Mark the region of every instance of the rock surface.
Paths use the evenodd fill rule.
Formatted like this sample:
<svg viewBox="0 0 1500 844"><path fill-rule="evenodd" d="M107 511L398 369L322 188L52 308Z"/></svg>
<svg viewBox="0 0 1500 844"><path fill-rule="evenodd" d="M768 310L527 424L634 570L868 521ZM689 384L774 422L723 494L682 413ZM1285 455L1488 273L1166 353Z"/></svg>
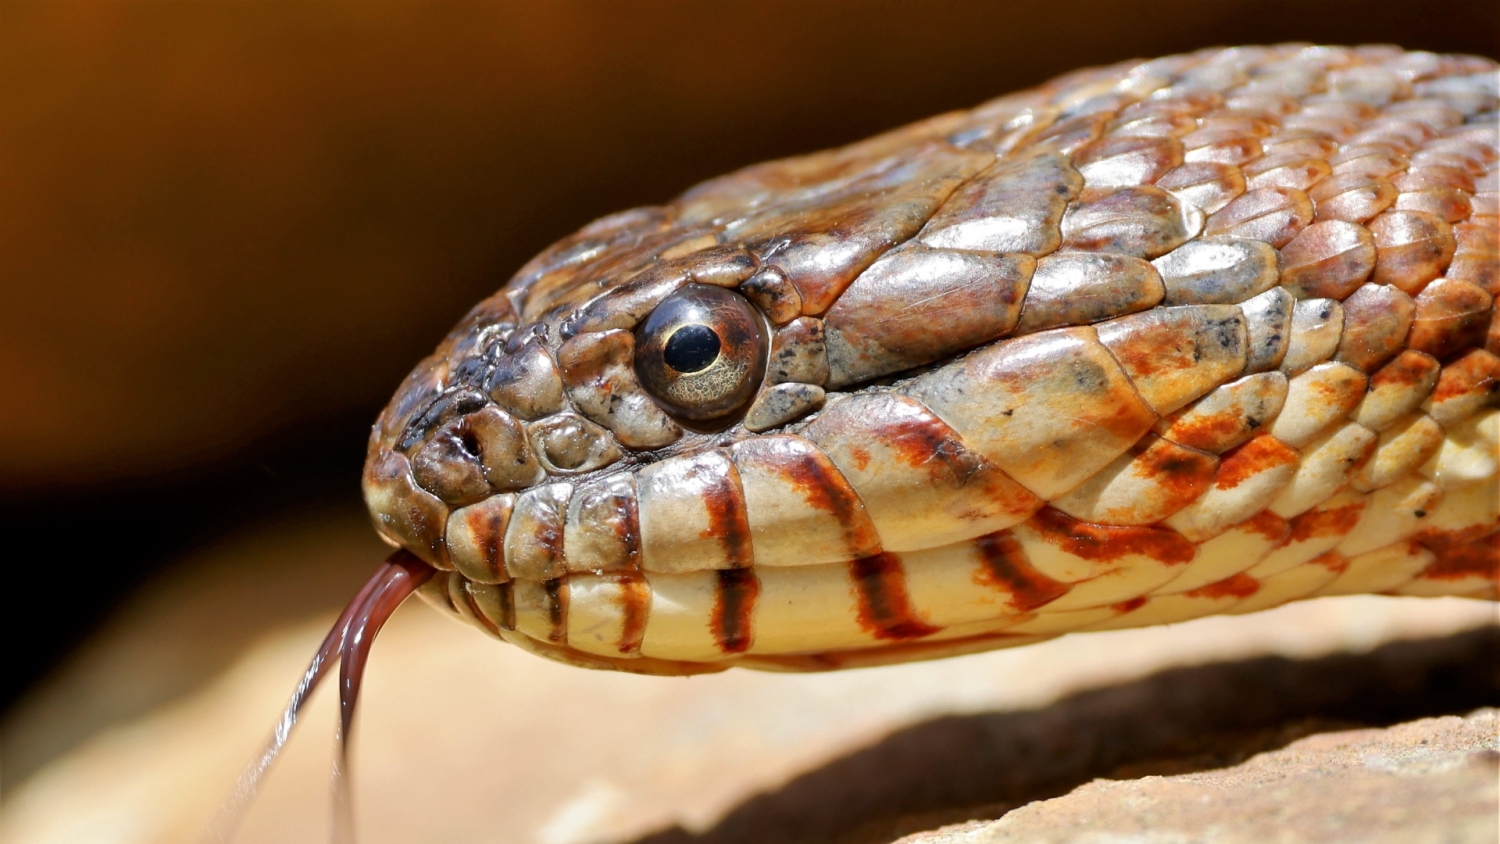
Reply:
<svg viewBox="0 0 1500 844"><path fill-rule="evenodd" d="M1273 841L1283 844L1318 843L1403 844L1487 844L1500 838L1500 711L1484 708L1469 715L1424 719L1383 730L1358 730L1312 735L1228 769L1164 777L1151 776L1132 781L1096 780L1062 797L1026 805L996 820L903 837L899 844L1104 844L1110 842L1137 844L1256 844Z"/></svg>

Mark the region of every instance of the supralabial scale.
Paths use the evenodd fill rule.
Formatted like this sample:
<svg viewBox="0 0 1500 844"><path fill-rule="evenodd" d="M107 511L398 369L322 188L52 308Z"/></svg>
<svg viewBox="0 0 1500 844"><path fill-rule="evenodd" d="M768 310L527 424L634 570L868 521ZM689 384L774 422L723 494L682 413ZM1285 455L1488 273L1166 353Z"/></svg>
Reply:
<svg viewBox="0 0 1500 844"><path fill-rule="evenodd" d="M304 677L265 753L248 770L217 828L226 836L320 676L341 658L341 734L347 742L362 668L377 628L409 593L498 640L578 666L673 676L746 667L811 672L925 659L1030 643L1059 635L1261 610L1306 597L1359 593L1496 599L1500 560L1500 317L1500 134L1495 61L1377 47L1284 46L1220 49L1089 70L842 148L754 166L696 186L668 204L609 215L549 248L471 311L400 387L371 433L362 489L380 535L398 549L342 615ZM347 786L337 799L342 835L352 836Z"/></svg>

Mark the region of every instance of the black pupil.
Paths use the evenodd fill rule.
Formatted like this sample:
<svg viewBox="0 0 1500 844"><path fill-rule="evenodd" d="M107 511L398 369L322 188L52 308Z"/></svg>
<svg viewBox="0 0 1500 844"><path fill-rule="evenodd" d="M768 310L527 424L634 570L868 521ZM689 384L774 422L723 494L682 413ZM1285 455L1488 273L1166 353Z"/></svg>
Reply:
<svg viewBox="0 0 1500 844"><path fill-rule="evenodd" d="M663 360L667 366L680 373L692 373L706 368L717 359L721 346L720 338L711 328L700 324L691 324L682 327L668 338L663 353Z"/></svg>

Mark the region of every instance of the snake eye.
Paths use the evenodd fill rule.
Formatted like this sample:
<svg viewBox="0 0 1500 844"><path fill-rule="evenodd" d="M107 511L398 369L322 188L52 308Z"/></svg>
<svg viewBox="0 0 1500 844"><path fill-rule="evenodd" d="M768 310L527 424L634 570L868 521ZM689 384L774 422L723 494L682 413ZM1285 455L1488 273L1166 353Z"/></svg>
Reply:
<svg viewBox="0 0 1500 844"><path fill-rule="evenodd" d="M744 298L728 289L691 283L662 301L637 329L635 367L644 386L672 411L689 420L710 420L741 407L754 393L764 372L766 341L764 322Z"/></svg>

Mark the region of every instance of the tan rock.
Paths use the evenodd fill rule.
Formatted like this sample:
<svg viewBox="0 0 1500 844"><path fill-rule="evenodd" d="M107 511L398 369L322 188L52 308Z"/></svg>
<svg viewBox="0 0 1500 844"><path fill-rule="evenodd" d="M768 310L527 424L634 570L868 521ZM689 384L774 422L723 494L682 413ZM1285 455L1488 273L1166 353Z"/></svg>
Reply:
<svg viewBox="0 0 1500 844"><path fill-rule="evenodd" d="M1258 844L1262 842L1360 842L1364 844L1439 842L1483 844L1497 840L1497 775L1500 771L1500 711L1484 708L1469 715L1425 719L1382 730L1356 730L1313 735L1230 768L1175 776L1149 776L1135 780L1096 780L1063 797L1029 804L996 821L904 837L901 844L1063 844L1067 842L1139 842L1143 844Z"/></svg>

